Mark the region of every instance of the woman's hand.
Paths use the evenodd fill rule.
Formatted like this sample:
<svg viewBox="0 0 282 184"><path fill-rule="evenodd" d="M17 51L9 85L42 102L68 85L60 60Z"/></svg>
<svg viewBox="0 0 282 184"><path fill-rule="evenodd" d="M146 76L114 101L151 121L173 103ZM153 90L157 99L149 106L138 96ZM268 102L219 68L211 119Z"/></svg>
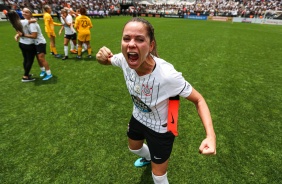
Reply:
<svg viewBox="0 0 282 184"><path fill-rule="evenodd" d="M111 64L110 58L114 55L113 54L110 49L104 46L103 47L99 49L98 53L96 54L96 58L100 64L105 64L103 65Z"/></svg>
<svg viewBox="0 0 282 184"><path fill-rule="evenodd" d="M200 154L211 155L215 155L216 153L216 138L215 136L211 136L206 138L202 141L202 142L199 148L199 152Z"/></svg>

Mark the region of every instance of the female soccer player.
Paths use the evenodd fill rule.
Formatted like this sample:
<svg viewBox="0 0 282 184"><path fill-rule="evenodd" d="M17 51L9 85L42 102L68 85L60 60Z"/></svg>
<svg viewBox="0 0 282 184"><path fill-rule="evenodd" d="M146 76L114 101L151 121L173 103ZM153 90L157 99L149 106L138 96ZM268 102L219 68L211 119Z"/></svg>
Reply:
<svg viewBox="0 0 282 184"><path fill-rule="evenodd" d="M92 27L93 26L91 21L89 17L86 16L86 9L84 8L80 8L80 13L81 15L76 18L74 28L77 30L78 34L78 53L77 58L79 59L81 58L82 50L82 45L84 42L87 46L88 58L92 58L91 53L92 51L90 43L91 37L90 30Z"/></svg>
<svg viewBox="0 0 282 184"><path fill-rule="evenodd" d="M54 22L52 17L51 14L51 9L49 5L45 5L44 8L45 13L44 13L43 17L45 26L45 31L50 40L50 46L51 54L53 54L56 58L60 58L61 56L61 55L57 53L57 50L55 44L55 39L56 35L54 30L54 26L62 26L62 24Z"/></svg>
<svg viewBox="0 0 282 184"><path fill-rule="evenodd" d="M76 32L73 27L73 19L71 15L68 11L67 9L62 9L61 12L61 22L63 25L64 26L60 29L59 34L60 35L63 29L65 30L64 41L64 57L61 59L64 60L68 59L68 46L70 39L74 45L78 44L76 42L77 36Z"/></svg>
<svg viewBox="0 0 282 184"><path fill-rule="evenodd" d="M22 78L22 82L30 82L36 80L30 75L30 71L32 67L36 53L36 51L34 41L33 39L24 37L18 37L18 35L16 35L15 38L16 41L19 41L19 48L21 49L24 60L23 61L24 74ZM9 20L12 25L16 31L21 33L24 35L29 33L28 27L27 26L23 26L23 20L21 20L17 12L13 10L12 10L8 12L8 14Z"/></svg>
<svg viewBox="0 0 282 184"><path fill-rule="evenodd" d="M170 104L173 100L169 99L173 97L181 96L194 103L198 111L198 113L205 129L206 137L202 142L199 148L199 152L203 154L216 154L216 138L209 109L202 95L191 86L184 78L181 73L176 71L172 65L164 60L158 57L156 46L156 42L152 25L147 21L141 18L134 18L125 24L123 31L121 43L121 53L113 55L110 49L106 47L102 47L95 56L99 63L105 65L112 65L122 68L126 84L134 104L133 113L129 123L127 132L128 138L129 150L141 157L134 164L137 168L151 163L152 169L152 177L155 184L168 184L167 174L168 162L172 149L174 139L177 134L176 126L172 126L177 123L177 106L171 107ZM143 144L146 139L147 145ZM170 111L174 111L171 115Z"/></svg>
<svg viewBox="0 0 282 184"><path fill-rule="evenodd" d="M37 23L33 23L29 24L28 21L30 21L32 17L32 13L28 8L24 8L22 12L23 12L23 17L24 17L26 21L23 21L25 26L28 26L28 29L30 33L28 34L23 35L19 33L19 36L23 36L27 38L31 38L35 40L34 41L36 49L36 56L41 70L40 77L44 77L43 79L44 81L47 80L51 79L52 77L51 71L48 63L45 58L46 50L46 41L43 35L40 27Z"/></svg>

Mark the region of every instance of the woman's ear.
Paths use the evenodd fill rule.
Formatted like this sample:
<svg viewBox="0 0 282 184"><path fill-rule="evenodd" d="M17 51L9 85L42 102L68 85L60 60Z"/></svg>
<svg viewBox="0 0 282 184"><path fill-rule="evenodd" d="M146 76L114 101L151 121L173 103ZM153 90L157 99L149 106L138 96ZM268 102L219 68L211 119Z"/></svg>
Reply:
<svg viewBox="0 0 282 184"><path fill-rule="evenodd" d="M150 54L152 52L155 46L155 41L152 41L150 44Z"/></svg>

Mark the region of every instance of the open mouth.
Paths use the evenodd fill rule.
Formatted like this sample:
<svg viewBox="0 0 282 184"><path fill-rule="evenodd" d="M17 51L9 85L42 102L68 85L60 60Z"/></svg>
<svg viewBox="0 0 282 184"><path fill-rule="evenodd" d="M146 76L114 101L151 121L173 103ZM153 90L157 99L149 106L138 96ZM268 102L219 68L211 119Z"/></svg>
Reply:
<svg viewBox="0 0 282 184"><path fill-rule="evenodd" d="M139 55L135 52L129 52L127 53L128 55L129 64L134 65L135 63L136 65L139 58Z"/></svg>
<svg viewBox="0 0 282 184"><path fill-rule="evenodd" d="M128 54L128 58L131 60L137 60L139 57L137 53L133 52L129 52Z"/></svg>

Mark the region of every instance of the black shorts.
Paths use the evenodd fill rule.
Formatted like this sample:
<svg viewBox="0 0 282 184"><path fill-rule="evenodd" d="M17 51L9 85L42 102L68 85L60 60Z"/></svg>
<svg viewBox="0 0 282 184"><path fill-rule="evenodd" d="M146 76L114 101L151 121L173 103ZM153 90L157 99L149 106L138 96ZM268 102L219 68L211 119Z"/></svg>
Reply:
<svg viewBox="0 0 282 184"><path fill-rule="evenodd" d="M76 33L69 35L65 34L64 37L65 38L71 40L76 40L77 38L77 34Z"/></svg>
<svg viewBox="0 0 282 184"><path fill-rule="evenodd" d="M46 44L40 44L35 46L36 48L36 54L38 54L42 53L46 54Z"/></svg>
<svg viewBox="0 0 282 184"><path fill-rule="evenodd" d="M175 137L171 132L161 133L156 132L150 129L141 123L139 122L132 116L128 126L128 129L127 134L130 139L135 140L143 140L145 139L149 148L150 153L152 162L156 163L157 164L161 164L163 163L169 158L172 151L173 144Z"/></svg>

